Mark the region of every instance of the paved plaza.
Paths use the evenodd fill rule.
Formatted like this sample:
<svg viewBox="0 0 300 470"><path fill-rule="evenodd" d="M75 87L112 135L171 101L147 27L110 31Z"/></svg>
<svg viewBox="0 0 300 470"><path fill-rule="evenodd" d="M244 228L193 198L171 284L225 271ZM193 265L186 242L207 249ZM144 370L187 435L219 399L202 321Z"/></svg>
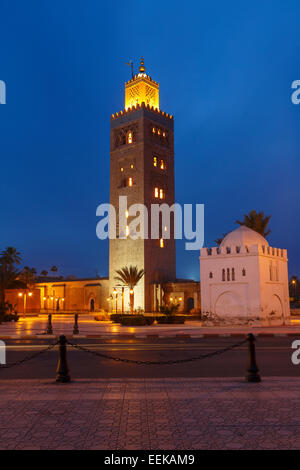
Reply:
<svg viewBox="0 0 300 470"><path fill-rule="evenodd" d="M50 380L0 380L0 449L105 449L109 450L138 449L150 450L165 449L191 450L196 449L300 449L300 378L267 378L261 384L249 384L240 379L180 379L116 379L78 380L69 384L57 384Z"/></svg>
<svg viewBox="0 0 300 470"><path fill-rule="evenodd" d="M223 335L238 334L244 335L251 332L255 334L273 334L277 335L292 334L300 334L300 317L291 319L291 325L283 327L252 327L248 326L244 327L203 327L201 321L186 321L184 325L159 325L132 327L121 326L108 321L95 321L93 315L79 315L79 327L80 335L84 337L92 336L105 337L116 337L124 335L133 335L138 338L144 338L148 336L171 337L183 335L197 338L203 335L208 335L219 334ZM18 338L30 336L37 336L46 333L48 317L47 315L33 316L21 317L18 322L4 323L0 324L0 339L3 338L13 337ZM52 316L53 335L57 336L63 334L71 336L73 334L74 316L59 314Z"/></svg>

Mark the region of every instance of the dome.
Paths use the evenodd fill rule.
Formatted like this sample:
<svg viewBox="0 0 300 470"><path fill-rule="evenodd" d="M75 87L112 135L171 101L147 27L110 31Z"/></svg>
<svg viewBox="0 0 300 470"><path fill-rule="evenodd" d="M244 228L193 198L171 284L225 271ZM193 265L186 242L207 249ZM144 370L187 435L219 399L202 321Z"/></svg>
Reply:
<svg viewBox="0 0 300 470"><path fill-rule="evenodd" d="M254 245L262 245L269 246L269 244L265 238L257 232L243 225L226 235L220 245L220 247L233 246L240 246L245 245L249 246Z"/></svg>

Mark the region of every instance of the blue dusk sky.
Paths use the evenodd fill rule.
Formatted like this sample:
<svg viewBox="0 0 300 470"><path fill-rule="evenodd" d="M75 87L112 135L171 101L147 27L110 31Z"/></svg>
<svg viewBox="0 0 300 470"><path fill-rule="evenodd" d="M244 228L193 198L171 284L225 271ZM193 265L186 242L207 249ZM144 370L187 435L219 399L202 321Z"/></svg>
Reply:
<svg viewBox="0 0 300 470"><path fill-rule="evenodd" d="M210 1L167 1L161 2L80 0L0 0L0 79L7 84L7 105L0 105L1 203L1 226L0 247L15 246L21 251L24 263L40 271L56 264L63 275L91 276L108 274L108 243L96 239L96 206L109 200L109 173L110 115L124 108L124 82L130 78L130 69L124 64L131 58L137 71L140 55L144 56L147 73L160 83L160 108L174 116L176 201L182 203L205 203L205 246L211 246L216 238L236 227L235 221L253 208L271 215L269 243L274 246L288 249L290 274L300 275L299 233L300 169L300 107L291 103L291 83L300 77L300 37L299 30L300 2L296 0ZM177 276L199 279L199 252L186 252L182 241L177 244Z"/></svg>

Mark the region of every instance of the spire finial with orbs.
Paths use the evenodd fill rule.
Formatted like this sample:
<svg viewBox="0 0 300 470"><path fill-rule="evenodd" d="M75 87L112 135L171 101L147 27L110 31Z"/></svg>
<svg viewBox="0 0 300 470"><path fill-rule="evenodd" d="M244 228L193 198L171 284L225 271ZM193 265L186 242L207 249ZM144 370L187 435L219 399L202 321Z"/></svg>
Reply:
<svg viewBox="0 0 300 470"><path fill-rule="evenodd" d="M139 69L140 73L144 73L145 72L144 59L145 58L141 57L141 61Z"/></svg>

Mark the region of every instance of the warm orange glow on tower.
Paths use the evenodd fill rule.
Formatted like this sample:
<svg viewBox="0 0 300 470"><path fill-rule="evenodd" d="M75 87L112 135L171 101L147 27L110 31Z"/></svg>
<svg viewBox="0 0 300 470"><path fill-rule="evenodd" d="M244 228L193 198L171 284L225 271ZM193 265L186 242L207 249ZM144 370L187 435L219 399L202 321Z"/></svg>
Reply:
<svg viewBox="0 0 300 470"><path fill-rule="evenodd" d="M151 77L145 73L145 68L143 58L141 60L141 64L139 69L139 73L134 76L131 80L125 83L125 109L131 108L133 106L139 105L143 102L151 107L159 109L159 84L151 79Z"/></svg>

